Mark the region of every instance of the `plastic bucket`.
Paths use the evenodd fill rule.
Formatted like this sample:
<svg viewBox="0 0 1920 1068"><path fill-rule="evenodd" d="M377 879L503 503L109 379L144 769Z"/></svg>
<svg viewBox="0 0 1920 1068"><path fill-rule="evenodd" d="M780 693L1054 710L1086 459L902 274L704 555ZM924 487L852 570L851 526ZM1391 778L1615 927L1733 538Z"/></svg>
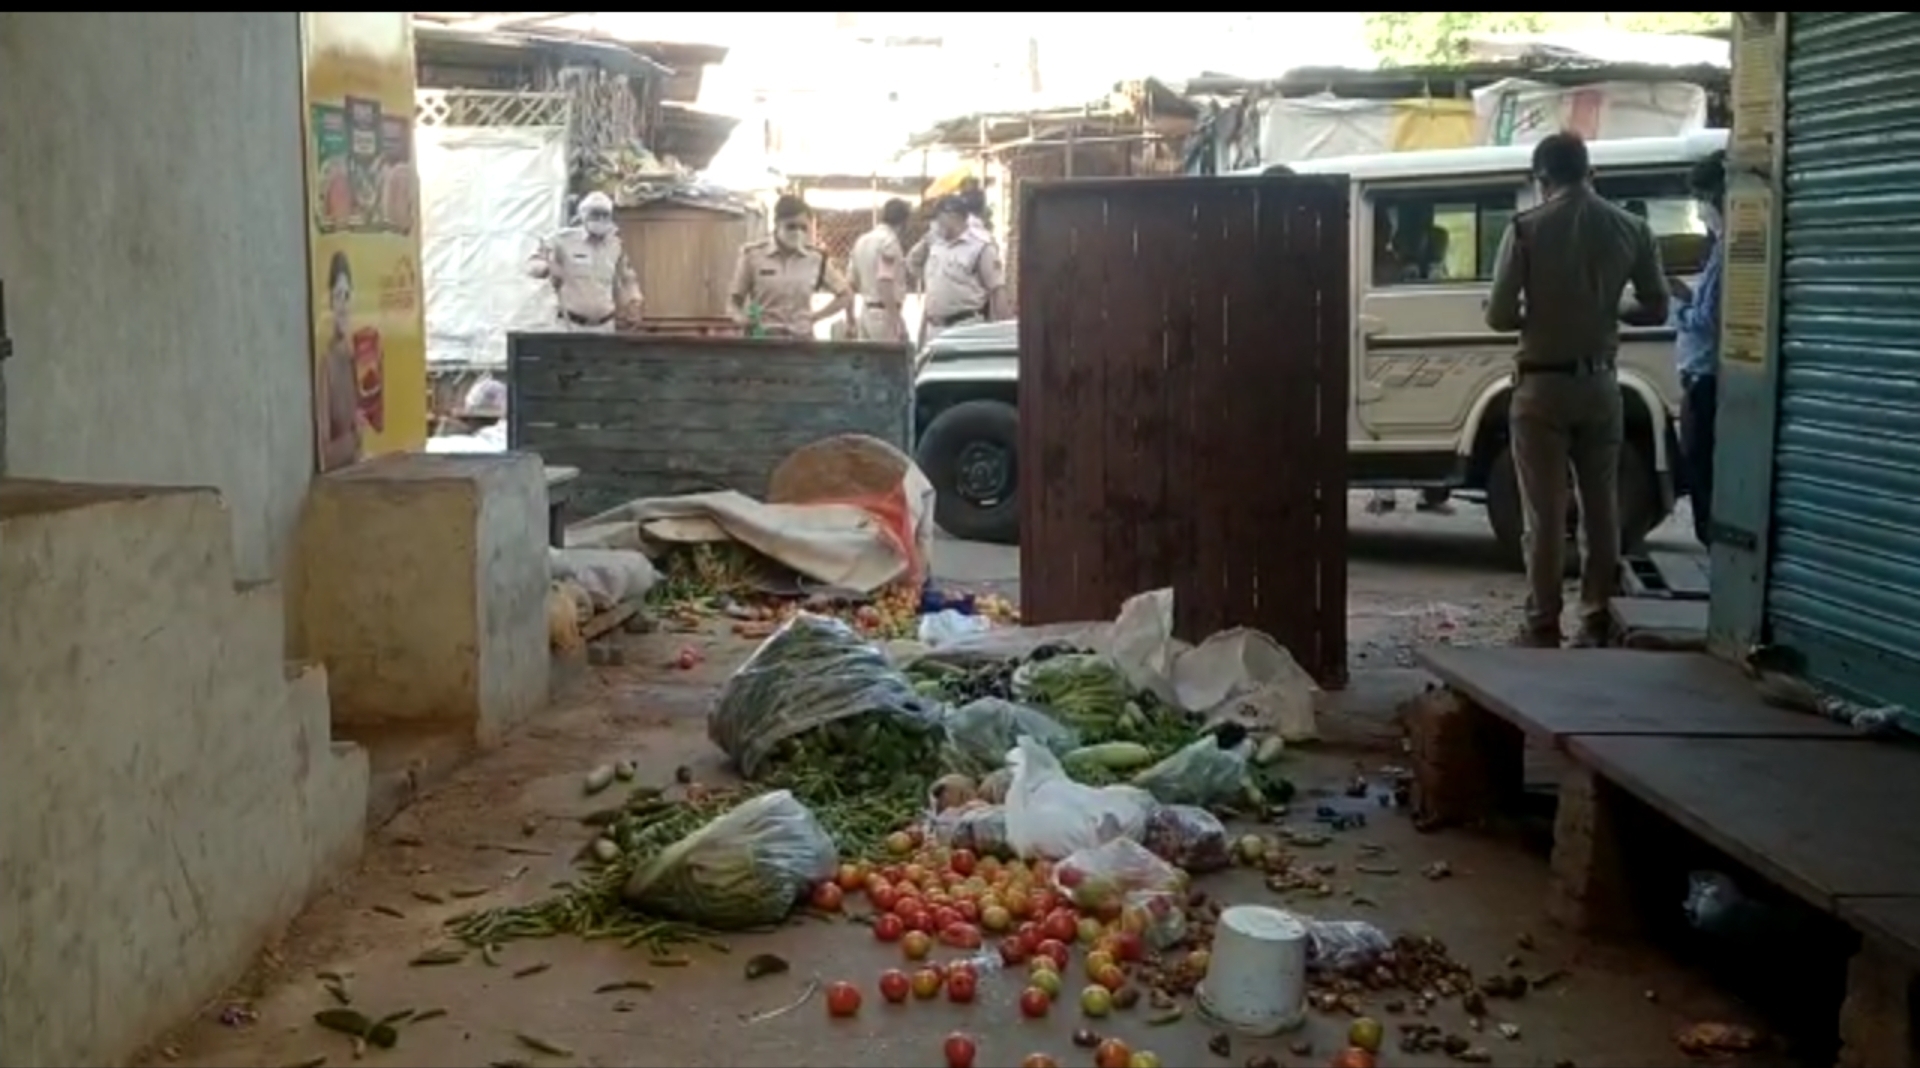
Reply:
<svg viewBox="0 0 1920 1068"><path fill-rule="evenodd" d="M1277 1034L1300 1026L1305 1020L1306 977L1309 936L1305 924L1287 912L1264 906L1233 906L1220 913L1207 972L1194 994L1201 1011L1225 1026L1256 1035Z"/></svg>

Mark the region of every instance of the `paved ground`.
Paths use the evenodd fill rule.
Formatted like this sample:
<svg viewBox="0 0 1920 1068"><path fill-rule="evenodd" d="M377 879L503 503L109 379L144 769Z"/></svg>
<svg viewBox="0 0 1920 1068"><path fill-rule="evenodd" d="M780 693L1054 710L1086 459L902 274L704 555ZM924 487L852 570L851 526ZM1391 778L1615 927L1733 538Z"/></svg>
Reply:
<svg viewBox="0 0 1920 1068"><path fill-rule="evenodd" d="M578 671L573 696L413 805L375 836L359 873L314 906L233 993L157 1047L144 1063L249 1066L343 1064L354 1058L348 1041L315 1025L313 1013L334 1006L317 973L345 974L356 1008L370 1015L443 1007L445 1016L403 1028L397 1048L365 1055L367 1065L939 1065L941 1038L957 1028L980 1037L982 1065L1013 1065L1028 1053L1047 1052L1066 1064L1091 1063L1068 1039L1083 1022L1065 1002L1046 1021L1022 1022L1012 1005L1020 986L1010 975L988 978L979 1005L883 1006L874 994L875 977L899 958L857 926L815 922L733 941L730 955L700 950L687 968L649 968L644 953L566 939L511 945L496 968L476 961L445 967L409 967L411 958L444 941L439 924L456 911L544 897L587 837L576 818L595 804L579 796L582 770L620 753L640 761L643 781L663 781L684 763L704 782L726 776L703 728L713 691L747 647L738 638L622 635L626 666ZM1565 969L1566 977L1522 1001L1496 1003L1493 1020L1518 1026L1517 1039L1470 1029L1455 1006L1435 1011L1432 1021L1487 1048L1494 1064L1670 1064L1679 1061L1670 1037L1680 1025L1739 1016L1701 980L1644 951L1591 947L1561 936L1539 918L1545 864L1509 841L1461 834L1418 836L1396 810L1378 809L1365 828L1339 833L1318 853L1334 893L1292 905L1322 918L1363 918L1389 931L1436 934L1481 975L1515 966L1533 976ZM1400 662L1413 641L1492 637L1508 629L1520 581L1497 567L1478 511L1464 506L1455 517L1361 514L1356 503L1353 574L1356 704L1381 704L1366 668ZM1234 1040L1228 1058L1206 1049L1217 1031L1193 1015L1171 1026L1149 1027L1139 1009L1100 1027L1175 1065L1240 1064L1269 1053L1281 1064L1325 1064L1347 1024L1317 1015L1304 1033L1285 1040ZM940 572L976 587L1018 592L1014 550L943 542ZM746 1023L743 1017L790 1002L812 979L853 981L868 993L868 1006L855 1021L829 1021L818 997L777 1019ZM1290 771L1301 785L1338 784L1394 752L1293 752ZM1202 882L1223 903L1277 900L1253 876L1237 872ZM793 961L794 975L746 982L741 961L763 951ZM710 658L690 672L665 666L688 640L706 646ZM1368 1007L1389 1019L1388 1065L1444 1063L1391 1050L1394 1019L1379 996ZM573 1051L565 1057L529 1051L516 1035L536 1035ZM595 993L604 983L648 979L652 992ZM1434 882L1415 874L1435 860L1450 864L1454 877Z"/></svg>

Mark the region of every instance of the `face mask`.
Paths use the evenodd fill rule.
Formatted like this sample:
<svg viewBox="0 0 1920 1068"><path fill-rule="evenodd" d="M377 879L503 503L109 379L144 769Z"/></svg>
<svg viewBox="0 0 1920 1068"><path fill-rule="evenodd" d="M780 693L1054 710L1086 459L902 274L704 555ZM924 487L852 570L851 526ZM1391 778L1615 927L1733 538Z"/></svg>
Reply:
<svg viewBox="0 0 1920 1068"><path fill-rule="evenodd" d="M603 238L613 233L615 228L613 221L609 218L596 216L585 219L584 227L588 234L594 237Z"/></svg>
<svg viewBox="0 0 1920 1068"><path fill-rule="evenodd" d="M781 225L776 231L776 241L784 248L791 250L798 249L804 245L806 235L803 227L788 225Z"/></svg>

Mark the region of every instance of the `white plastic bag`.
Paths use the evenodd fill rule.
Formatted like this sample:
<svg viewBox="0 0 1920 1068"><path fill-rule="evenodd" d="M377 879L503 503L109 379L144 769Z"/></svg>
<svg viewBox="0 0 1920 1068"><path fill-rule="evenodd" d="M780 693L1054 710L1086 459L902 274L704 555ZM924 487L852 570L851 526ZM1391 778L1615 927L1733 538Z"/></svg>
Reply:
<svg viewBox="0 0 1920 1068"><path fill-rule="evenodd" d="M624 602L642 599L658 581L658 574L646 556L638 551L617 549L570 548L549 550L551 578L556 581L572 581L587 591L596 611L604 611Z"/></svg>
<svg viewBox="0 0 1920 1068"><path fill-rule="evenodd" d="M1182 889L1186 882L1185 874L1131 839L1120 838L1110 840L1092 848L1079 850L1058 862L1053 871L1054 884L1082 911L1097 915L1119 910L1127 895L1137 892L1171 892Z"/></svg>
<svg viewBox="0 0 1920 1068"><path fill-rule="evenodd" d="M1033 738L1022 735L1012 755L1013 775L1006 802L1008 840L1012 848L1023 857L1062 858L1118 838L1140 839L1153 802L1146 792L1127 786L1091 787L1072 781L1050 749Z"/></svg>

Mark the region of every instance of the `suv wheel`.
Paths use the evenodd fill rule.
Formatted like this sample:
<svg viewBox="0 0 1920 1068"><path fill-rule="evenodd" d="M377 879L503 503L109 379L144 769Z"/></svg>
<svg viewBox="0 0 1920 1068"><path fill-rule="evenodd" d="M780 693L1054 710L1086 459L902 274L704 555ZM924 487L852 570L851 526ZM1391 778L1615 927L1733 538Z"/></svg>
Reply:
<svg viewBox="0 0 1920 1068"><path fill-rule="evenodd" d="M927 427L916 450L916 462L936 490L935 519L940 527L955 538L1013 545L1018 539L1017 458L1018 412L1013 406L997 400L966 401L942 411Z"/></svg>
<svg viewBox="0 0 1920 1068"><path fill-rule="evenodd" d="M1650 464L1636 442L1623 441L1618 479L1622 526L1621 543L1622 553L1637 551L1659 521L1662 512L1659 490ZM1524 571L1524 510L1510 446L1506 446L1494 459L1488 474L1486 492L1486 509L1491 529L1509 566Z"/></svg>

